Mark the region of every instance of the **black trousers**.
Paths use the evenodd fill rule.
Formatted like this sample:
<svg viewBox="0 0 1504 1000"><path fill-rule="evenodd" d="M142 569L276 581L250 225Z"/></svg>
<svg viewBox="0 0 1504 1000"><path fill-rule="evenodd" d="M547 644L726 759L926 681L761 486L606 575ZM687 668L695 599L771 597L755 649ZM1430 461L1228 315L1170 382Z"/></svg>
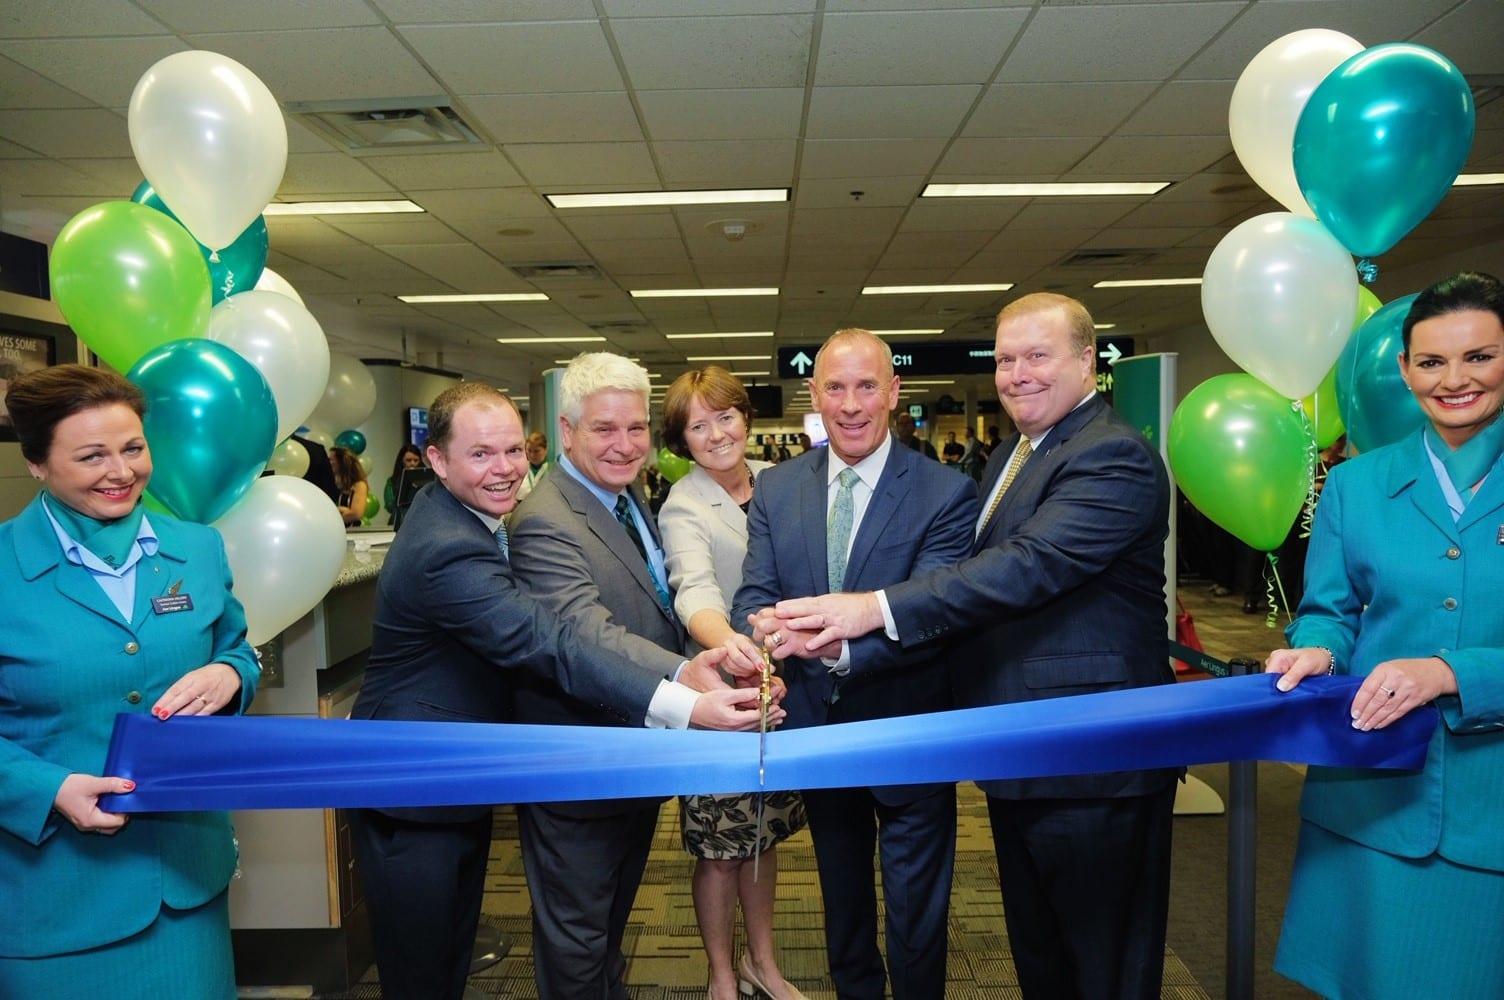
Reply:
<svg viewBox="0 0 1504 1000"><path fill-rule="evenodd" d="M954 785L937 785L917 799L897 805L884 804L868 787L806 791L804 795L824 903L827 955L837 995L844 1000L882 1000L888 979L894 1000L940 1000L945 993L948 907L954 866L956 834L956 802ZM872 864L875 846L881 863L886 925L887 977L877 943L878 923Z"/></svg>
<svg viewBox="0 0 1504 1000"><path fill-rule="evenodd" d="M370 915L379 978L385 1000L461 1000L470 967L481 906L492 827L492 815L460 823L427 823L402 820L373 810L355 810L351 815L353 845Z"/></svg>
<svg viewBox="0 0 1504 1000"><path fill-rule="evenodd" d="M644 799L627 812L604 816L581 817L540 804L517 806L520 840L532 907L534 972L538 995L551 1000L627 1000L624 978L626 963L621 947L632 906L644 871L655 830L660 802Z"/></svg>
<svg viewBox="0 0 1504 1000"><path fill-rule="evenodd" d="M1154 1000L1160 997L1169 894L1171 830L1175 785L1146 796L1112 799L1052 800L988 800L1008 934L1023 994L1031 1000Z"/></svg>

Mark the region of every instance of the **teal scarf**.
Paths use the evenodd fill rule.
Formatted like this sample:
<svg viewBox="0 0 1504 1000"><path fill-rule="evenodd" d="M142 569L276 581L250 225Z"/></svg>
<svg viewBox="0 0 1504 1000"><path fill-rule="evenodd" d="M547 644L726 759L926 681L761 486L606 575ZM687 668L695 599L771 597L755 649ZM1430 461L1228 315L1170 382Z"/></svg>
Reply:
<svg viewBox="0 0 1504 1000"><path fill-rule="evenodd" d="M1427 425L1424 432L1433 454L1440 460L1457 492L1465 504L1472 499L1475 486L1488 474L1504 451L1504 420L1497 417L1481 431L1454 450L1447 445L1432 426Z"/></svg>
<svg viewBox="0 0 1504 1000"><path fill-rule="evenodd" d="M144 513L144 505L139 501L129 514L113 521L104 521L87 516L73 509L49 492L43 495L47 508L69 537L109 566L118 567L124 563L136 541Z"/></svg>

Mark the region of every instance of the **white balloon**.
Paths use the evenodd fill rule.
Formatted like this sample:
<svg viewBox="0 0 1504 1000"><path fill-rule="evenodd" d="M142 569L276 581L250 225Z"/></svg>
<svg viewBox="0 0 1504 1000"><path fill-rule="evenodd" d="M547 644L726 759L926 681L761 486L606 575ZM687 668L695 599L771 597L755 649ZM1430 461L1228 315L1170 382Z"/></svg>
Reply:
<svg viewBox="0 0 1504 1000"><path fill-rule="evenodd" d="M258 478L242 500L214 524L223 537L234 582L232 591L245 607L248 638L253 645L268 641L312 609L325 596L339 575L347 547L343 519L332 501L316 486L300 478L278 475Z"/></svg>
<svg viewBox="0 0 1504 1000"><path fill-rule="evenodd" d="M371 458L366 454L362 454L356 457L364 473L369 477L372 472L373 464Z"/></svg>
<svg viewBox="0 0 1504 1000"><path fill-rule="evenodd" d="M284 295L295 300L301 305L306 305L294 286L279 274L269 268L263 268L262 273L255 286L255 290L273 292Z"/></svg>
<svg viewBox="0 0 1504 1000"><path fill-rule="evenodd" d="M309 426L300 436L309 441L319 444L327 450L334 447L334 435L321 426Z"/></svg>
<svg viewBox="0 0 1504 1000"><path fill-rule="evenodd" d="M1286 35L1267 45L1245 68L1234 89L1229 108L1229 129L1233 147L1245 171L1265 191L1294 213L1314 217L1297 183L1293 162L1293 139L1300 115L1314 88L1343 61L1363 50L1363 44L1342 33L1327 29L1306 29Z"/></svg>
<svg viewBox="0 0 1504 1000"><path fill-rule="evenodd" d="M1358 298L1358 280L1352 257L1318 221L1289 213L1268 213L1246 221L1227 234L1211 254L1203 275L1202 300L1203 314L1217 343L1235 363L1285 396L1298 400L1311 394L1334 365L1353 328Z"/></svg>
<svg viewBox="0 0 1504 1000"><path fill-rule="evenodd" d="M138 81L128 107L128 129L133 150L142 172L171 210L200 243L216 251L230 245L261 212L277 191L287 162L287 132L278 103L266 86L249 69L227 56L196 50L172 54L153 65Z"/></svg>
<svg viewBox="0 0 1504 1000"><path fill-rule="evenodd" d="M307 421L308 425L341 430L359 427L370 415L376 406L376 389L374 380L364 364L351 356L331 352L327 384L322 397Z"/></svg>
<svg viewBox="0 0 1504 1000"><path fill-rule="evenodd" d="M265 468L277 474L300 478L306 474L310 463L309 454L304 445L288 437L273 452Z"/></svg>
<svg viewBox="0 0 1504 1000"><path fill-rule="evenodd" d="M327 342L320 325L301 304L275 292L254 290L227 297L212 309L206 337L232 348L260 372L272 390L277 410L277 440L284 440L299 427L322 398L328 381L330 360Z"/></svg>

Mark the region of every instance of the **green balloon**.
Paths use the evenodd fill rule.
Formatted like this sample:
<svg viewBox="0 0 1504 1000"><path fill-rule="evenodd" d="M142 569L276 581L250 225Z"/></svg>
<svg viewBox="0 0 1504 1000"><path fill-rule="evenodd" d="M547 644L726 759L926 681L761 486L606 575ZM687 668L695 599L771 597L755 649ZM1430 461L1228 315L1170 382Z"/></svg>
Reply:
<svg viewBox="0 0 1504 1000"><path fill-rule="evenodd" d="M663 446L657 454L658 469L660 474L670 483L676 482L690 471L693 467L693 461L678 455L668 448Z"/></svg>
<svg viewBox="0 0 1504 1000"><path fill-rule="evenodd" d="M1382 307L1382 303L1374 293L1365 286L1360 285L1358 295L1358 306L1354 326L1354 330L1361 326L1365 321Z"/></svg>
<svg viewBox="0 0 1504 1000"><path fill-rule="evenodd" d="M1338 402L1336 388L1336 377L1337 369L1335 364L1318 387L1316 392L1301 401L1301 407L1307 419L1315 429L1317 447L1324 449L1334 443L1345 431Z"/></svg>
<svg viewBox="0 0 1504 1000"><path fill-rule="evenodd" d="M367 523L379 513L381 506L380 500L373 494L369 494L363 512L363 521Z"/></svg>
<svg viewBox="0 0 1504 1000"><path fill-rule="evenodd" d="M208 269L194 239L183 227L164 214L131 201L105 202L80 212L61 230L52 252L49 269L53 297L72 329L100 358L120 372L127 372L146 352L174 340L202 337L207 327L211 305Z"/></svg>
<svg viewBox="0 0 1504 1000"><path fill-rule="evenodd" d="M1284 541L1307 496L1315 454L1311 428L1298 406L1249 374L1216 375L1190 392L1176 409L1171 421L1168 438L1169 463L1179 486L1191 502L1210 519L1257 550L1273 551Z"/></svg>

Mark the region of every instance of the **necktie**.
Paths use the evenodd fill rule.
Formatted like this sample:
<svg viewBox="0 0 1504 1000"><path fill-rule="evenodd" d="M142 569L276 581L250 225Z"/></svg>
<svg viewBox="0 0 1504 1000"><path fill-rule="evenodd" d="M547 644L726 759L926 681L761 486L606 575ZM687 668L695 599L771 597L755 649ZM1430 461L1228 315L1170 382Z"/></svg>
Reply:
<svg viewBox="0 0 1504 1000"><path fill-rule="evenodd" d="M839 592L843 584L847 563L847 556L854 518L854 500L853 489L859 478L853 469L847 467L838 474L838 489L828 515L827 546L828 588L830 592Z"/></svg>
<svg viewBox="0 0 1504 1000"><path fill-rule="evenodd" d="M1000 504L1001 499L1015 479L1024 463L1032 453L1030 441L1023 437L1006 470L1000 485L987 510L986 515L982 522L978 535L987 529Z"/></svg>
<svg viewBox="0 0 1504 1000"><path fill-rule="evenodd" d="M509 544L507 530L504 520L499 525L494 534L497 546L504 560L509 563Z"/></svg>
<svg viewBox="0 0 1504 1000"><path fill-rule="evenodd" d="M665 586L658 578L648 554L644 540L639 531L631 511L631 502L626 494L621 494L617 498L614 510L615 516L643 558L660 604L665 610L671 612L672 602Z"/></svg>

